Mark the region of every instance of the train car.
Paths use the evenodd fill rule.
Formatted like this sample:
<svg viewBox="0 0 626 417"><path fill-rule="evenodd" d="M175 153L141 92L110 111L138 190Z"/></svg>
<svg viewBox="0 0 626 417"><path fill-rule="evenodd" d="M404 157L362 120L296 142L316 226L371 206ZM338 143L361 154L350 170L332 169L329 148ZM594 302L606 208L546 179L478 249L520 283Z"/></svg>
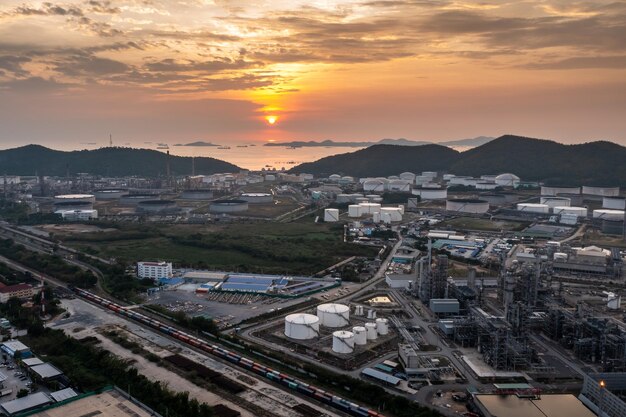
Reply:
<svg viewBox="0 0 626 417"><path fill-rule="evenodd" d="M314 386L305 383L285 374L248 359L215 345L211 345L205 341L166 325L154 319L131 310L84 290L77 288L70 288L77 294L118 314L126 316L190 345L194 346L208 353L223 358L270 380L293 389L302 394L322 402L356 417L384 417L384 415L372 410L347 401L342 398L328 393Z"/></svg>

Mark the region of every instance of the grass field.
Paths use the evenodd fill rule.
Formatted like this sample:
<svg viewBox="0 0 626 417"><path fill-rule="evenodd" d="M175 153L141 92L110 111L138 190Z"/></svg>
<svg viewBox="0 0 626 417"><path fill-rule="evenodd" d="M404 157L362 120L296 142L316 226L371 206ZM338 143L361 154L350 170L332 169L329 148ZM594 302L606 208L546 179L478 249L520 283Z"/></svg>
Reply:
<svg viewBox="0 0 626 417"><path fill-rule="evenodd" d="M349 256L375 256L377 249L342 242L342 226L308 223L275 223L196 226L187 225L165 226L148 226L130 225L116 231L103 233L57 234L65 243L88 252L108 257L112 257L131 263L140 260L164 260L173 262L177 265L229 271L292 274L313 274Z"/></svg>
<svg viewBox="0 0 626 417"><path fill-rule="evenodd" d="M468 217L459 217L442 222L439 226L444 227L444 226L456 229L470 230L491 231L519 231L527 227L529 223L497 220L491 220Z"/></svg>

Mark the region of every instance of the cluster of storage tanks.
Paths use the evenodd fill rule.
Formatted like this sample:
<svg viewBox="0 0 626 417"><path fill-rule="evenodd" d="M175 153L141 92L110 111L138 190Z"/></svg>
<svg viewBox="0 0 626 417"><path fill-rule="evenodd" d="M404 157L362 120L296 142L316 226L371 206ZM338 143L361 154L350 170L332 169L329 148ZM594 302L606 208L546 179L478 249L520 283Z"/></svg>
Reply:
<svg viewBox="0 0 626 417"><path fill-rule="evenodd" d="M334 303L317 305L316 315L303 313L291 314L285 317L285 335L289 338L297 340L308 340L317 338L320 334L320 326L332 329L344 328L350 325L350 309L347 305ZM388 321L384 318L375 318L375 312L371 309L367 317L376 321L368 322L363 326L355 326L350 330L335 330L332 335L332 350L336 353L348 354L353 352L356 346L366 345L368 341L376 340L378 336L387 335L389 331ZM364 316L364 310L363 306L356 306L355 315Z"/></svg>
<svg viewBox="0 0 626 417"><path fill-rule="evenodd" d="M372 216L374 222L378 223L382 222L388 224L402 220L404 212L404 206L392 207L383 207L378 203L359 203L361 204L349 205L348 208L348 216L351 218L358 218L364 216Z"/></svg>

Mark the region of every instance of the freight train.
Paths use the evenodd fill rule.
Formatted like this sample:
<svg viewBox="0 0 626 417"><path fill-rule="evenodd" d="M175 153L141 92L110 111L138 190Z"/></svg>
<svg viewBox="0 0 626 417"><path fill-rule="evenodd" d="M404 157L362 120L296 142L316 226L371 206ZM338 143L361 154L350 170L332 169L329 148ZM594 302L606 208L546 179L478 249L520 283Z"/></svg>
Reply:
<svg viewBox="0 0 626 417"><path fill-rule="evenodd" d="M203 351L223 359L281 385L288 387L303 395L314 399L353 416L362 417L385 417L376 411L358 405L314 386L298 380L291 376L260 364L233 352L207 342L194 336L167 325L153 318L144 315L79 288L71 288L75 293L86 299L109 309L120 315L130 318Z"/></svg>

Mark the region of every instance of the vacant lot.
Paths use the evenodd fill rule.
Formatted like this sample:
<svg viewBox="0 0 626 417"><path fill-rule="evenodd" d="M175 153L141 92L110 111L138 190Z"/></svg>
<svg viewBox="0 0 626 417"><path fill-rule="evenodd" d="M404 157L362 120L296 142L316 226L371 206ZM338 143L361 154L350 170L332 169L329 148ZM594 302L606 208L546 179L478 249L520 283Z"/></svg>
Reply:
<svg viewBox="0 0 626 417"><path fill-rule="evenodd" d="M68 244L88 252L108 257L114 257L131 263L140 260L166 260L182 266L231 271L289 274L313 274L349 256L375 256L377 249L342 242L343 228L326 224L300 223L264 223L260 224L236 224L224 226L189 226L185 225L165 226L126 225L113 232L69 234L58 236Z"/></svg>
<svg viewBox="0 0 626 417"><path fill-rule="evenodd" d="M472 230L491 231L520 231L526 227L530 223L495 220L481 219L469 217L458 217L460 218L451 219L441 223L441 226L447 226L454 229Z"/></svg>

